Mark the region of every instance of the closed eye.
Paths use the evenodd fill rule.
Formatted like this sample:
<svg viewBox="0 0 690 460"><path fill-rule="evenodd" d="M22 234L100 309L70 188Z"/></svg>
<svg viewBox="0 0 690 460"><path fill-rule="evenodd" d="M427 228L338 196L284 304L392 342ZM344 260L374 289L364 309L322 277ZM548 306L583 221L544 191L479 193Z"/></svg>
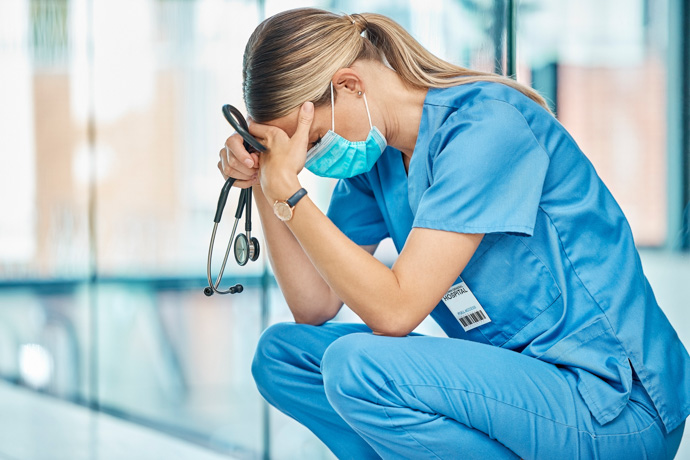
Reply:
<svg viewBox="0 0 690 460"><path fill-rule="evenodd" d="M323 137L319 136L318 137L315 142L312 143L310 147L311 148L312 148L318 145L320 142L322 138Z"/></svg>

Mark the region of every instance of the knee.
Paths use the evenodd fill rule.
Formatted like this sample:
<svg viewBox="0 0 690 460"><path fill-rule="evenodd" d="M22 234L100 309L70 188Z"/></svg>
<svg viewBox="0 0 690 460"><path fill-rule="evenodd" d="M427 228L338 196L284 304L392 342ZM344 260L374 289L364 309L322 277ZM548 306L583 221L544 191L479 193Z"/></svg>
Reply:
<svg viewBox="0 0 690 460"><path fill-rule="evenodd" d="M297 324L291 323L278 323L267 328L262 334L258 342L252 363L251 370L253 378L258 388L261 393L270 392L270 385L274 382L276 373L280 372L280 368L287 365L290 361L290 346L294 339L290 340L290 335Z"/></svg>
<svg viewBox="0 0 690 460"><path fill-rule="evenodd" d="M380 368L372 357L378 337L368 333L357 333L345 336L334 341L325 351L321 365L321 369L326 396L336 411L342 415L352 409L351 405L358 401L369 400L376 397L377 389L385 383L385 378L382 374Z"/></svg>

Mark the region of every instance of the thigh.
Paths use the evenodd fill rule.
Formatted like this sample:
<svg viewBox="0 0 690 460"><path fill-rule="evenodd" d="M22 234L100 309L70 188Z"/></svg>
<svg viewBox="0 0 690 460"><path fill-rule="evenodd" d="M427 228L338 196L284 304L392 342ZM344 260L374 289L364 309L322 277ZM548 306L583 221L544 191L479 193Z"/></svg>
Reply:
<svg viewBox="0 0 690 460"><path fill-rule="evenodd" d="M575 376L551 364L501 348L458 339L427 337L379 337L368 334L357 334L340 339L331 346L323 365L334 363L344 369L338 373L343 386L348 386L347 380L354 376L353 386L370 395L361 394L382 406L382 416L392 420L407 420L409 409L447 417L479 431L498 441L523 458L597 458L596 448L591 441L600 434L590 435L585 429L593 420L577 389ZM619 435L638 430L635 423L621 420L614 429ZM429 433L429 442L433 442L434 433ZM366 389L362 389L362 382L367 382Z"/></svg>

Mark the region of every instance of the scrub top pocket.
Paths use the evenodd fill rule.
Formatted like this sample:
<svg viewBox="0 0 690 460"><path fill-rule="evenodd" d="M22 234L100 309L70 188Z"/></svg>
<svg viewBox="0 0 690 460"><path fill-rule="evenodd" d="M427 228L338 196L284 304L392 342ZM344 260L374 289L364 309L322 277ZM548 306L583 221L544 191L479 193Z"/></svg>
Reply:
<svg viewBox="0 0 690 460"><path fill-rule="evenodd" d="M461 276L491 319L490 323L481 326L477 329L494 345L501 346L509 340L555 302L561 295L561 291L550 271L518 236L508 235L501 235L480 257L472 259ZM511 343L511 348L517 348L519 343ZM493 239L493 234L485 237Z"/></svg>

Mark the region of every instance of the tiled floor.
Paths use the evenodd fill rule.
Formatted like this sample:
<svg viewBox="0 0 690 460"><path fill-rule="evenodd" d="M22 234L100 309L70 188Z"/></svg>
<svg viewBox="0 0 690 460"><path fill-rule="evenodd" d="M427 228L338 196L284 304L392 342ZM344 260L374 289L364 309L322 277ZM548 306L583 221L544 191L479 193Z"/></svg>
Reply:
<svg viewBox="0 0 690 460"><path fill-rule="evenodd" d="M227 460L231 457L215 453L147 428L103 414L95 413L85 408L47 396L32 392L0 381L0 460L189 460Z"/></svg>

